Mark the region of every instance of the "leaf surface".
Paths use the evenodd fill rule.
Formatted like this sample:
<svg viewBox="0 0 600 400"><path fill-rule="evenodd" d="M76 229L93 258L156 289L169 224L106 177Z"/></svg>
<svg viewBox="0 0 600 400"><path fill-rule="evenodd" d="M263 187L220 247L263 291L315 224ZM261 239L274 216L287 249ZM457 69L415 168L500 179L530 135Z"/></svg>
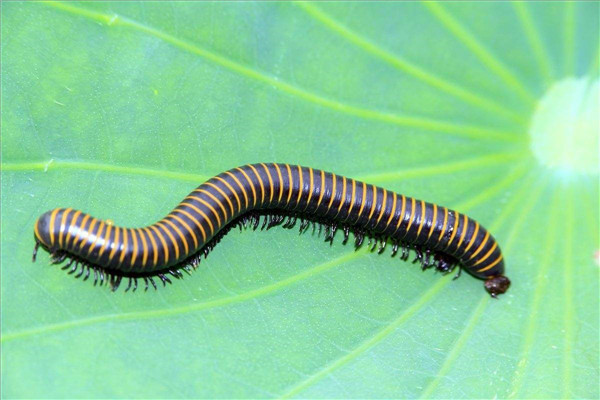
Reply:
<svg viewBox="0 0 600 400"><path fill-rule="evenodd" d="M2 4L2 396L7 398L110 397L304 397L441 397L587 397L598 398L598 107L598 3L246 3L128 2L44 3L6 2ZM501 243L512 287L499 301L490 299L479 281L465 274L459 279L422 271L414 264L341 244L325 245L319 235L276 229L267 232L231 231L193 275L158 292L116 293L74 280L49 263L45 253L31 264L33 222L42 212L55 207L74 207L127 226L144 226L162 217L203 180L234 166L256 162L288 162L328 170L465 212L485 225ZM534 114L553 87L569 78L574 98L541 118L548 123L549 146L529 138ZM561 147L568 128L579 138L573 148ZM584 165L586 172L569 170L571 165Z"/></svg>

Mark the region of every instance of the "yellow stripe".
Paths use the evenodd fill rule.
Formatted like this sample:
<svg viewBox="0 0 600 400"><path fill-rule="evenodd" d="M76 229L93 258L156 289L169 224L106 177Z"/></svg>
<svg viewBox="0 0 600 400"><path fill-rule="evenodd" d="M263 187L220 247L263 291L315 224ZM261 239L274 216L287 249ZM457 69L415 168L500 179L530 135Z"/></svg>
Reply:
<svg viewBox="0 0 600 400"><path fill-rule="evenodd" d="M153 266L156 266L158 263L158 247L153 235L149 228L145 227L147 228L141 228L145 231L149 238L153 246ZM166 248L166 244L163 239L163 243L165 243ZM167 250L167 255L168 253L168 248Z"/></svg>
<svg viewBox="0 0 600 400"><path fill-rule="evenodd" d="M73 237L74 236L72 232L71 233L71 229L76 222L78 217L80 216L82 212L80 211L76 211L73 216L66 232L67 232L66 240L65 245L66 248L69 248L69 243ZM37 228L37 223L36 226Z"/></svg>
<svg viewBox="0 0 600 400"><path fill-rule="evenodd" d="M204 218L209 225L209 226L211 230L211 236L215 231L214 226L206 214L201 210L190 203L183 202L179 205L184 205L189 207L191 208L199 214L204 217ZM185 213L192 219L196 222L196 218L192 217L189 213ZM204 242L206 239L203 228L202 230L204 239L203 238ZM184 210L177 210L179 211L184 212ZM219 224L220 227L220 221L218 218Z"/></svg>
<svg viewBox="0 0 600 400"><path fill-rule="evenodd" d="M158 225L166 233L171 242L174 246L175 254L175 259L178 260L180 251L179 250L179 246L174 237L168 229L164 224L163 221L159 221L155 224ZM187 247L187 242L186 245Z"/></svg>
<svg viewBox="0 0 600 400"><path fill-rule="evenodd" d="M373 189L372 190L373 194L373 198L372 203L371 210L369 214L368 220L370 221L374 213L376 207L377 195L377 188L373 185L371 185Z"/></svg>
<svg viewBox="0 0 600 400"><path fill-rule="evenodd" d="M310 184L309 191L309 195L307 201L307 203L304 210L306 210L308 207L313 194L314 186L313 169L309 167Z"/></svg>
<svg viewBox="0 0 600 400"><path fill-rule="evenodd" d="M229 209L231 212L231 216L233 219L233 204L230 199L229 201L229 196L226 195L224 191L223 191L216 185L209 182L206 182L206 184L214 188L225 199L229 205ZM217 200L217 198L212 195L211 196L209 190L205 192L210 195L212 199L219 203L220 206L221 202L222 201ZM225 220L229 219L228 218L226 212L225 214ZM225 207L220 207L224 210L225 210Z"/></svg>
<svg viewBox="0 0 600 400"><path fill-rule="evenodd" d="M397 199L397 194L394 192L392 192L393 196L392 213L391 211L390 216L387 221L385 226L384 231L388 228L395 214Z"/></svg>
<svg viewBox="0 0 600 400"><path fill-rule="evenodd" d="M156 234L158 238L163 246L164 254L163 259L165 264L168 264L170 258L169 255L169 250L166 242L165 239L160 232L160 230L153 225L152 224L149 228L153 230ZM159 253L157 252L159 251L155 251L155 254ZM156 247L155 246L155 250L158 250Z"/></svg>
<svg viewBox="0 0 600 400"><path fill-rule="evenodd" d="M169 216L175 219L181 224L185 227L185 229L189 232L193 239L195 248L198 248L199 244L195 233L187 223L182 219L176 215L172 214Z"/></svg>
<svg viewBox="0 0 600 400"><path fill-rule="evenodd" d="M256 201L257 199L255 187L253 183L245 171L238 167L239 168L235 168L238 170L242 173L247 180L252 189L254 202L253 205L254 206L256 205Z"/></svg>
<svg viewBox="0 0 600 400"><path fill-rule="evenodd" d="M379 213L379 218L378 216L375 226L372 228L374 229L376 228L385 212L386 203L387 199L387 192L384 188L383 191L383 199L382 206Z"/></svg>
<svg viewBox="0 0 600 400"><path fill-rule="evenodd" d="M473 259L483 248L487 242L489 238L489 232L486 232L486 233L481 243L474 253L469 257L469 260Z"/></svg>
<svg viewBox="0 0 600 400"><path fill-rule="evenodd" d="M411 198L411 212L407 229L403 238L408 234L412 225L412 223L414 219L414 215L416 206L416 202L414 198Z"/></svg>
<svg viewBox="0 0 600 400"><path fill-rule="evenodd" d="M146 240L145 236L142 231L138 228L136 228L136 230L138 233L142 242L143 253L142 262L143 266L145 267L147 261L148 253L148 249Z"/></svg>
<svg viewBox="0 0 600 400"><path fill-rule="evenodd" d="M228 219L227 212L222 202L218 198L208 191L203 189L197 189L193 191L205 194L211 198L221 209L223 212L225 222ZM233 216L233 206L229 199L222 192L222 194L226 199L229 203L231 210ZM207 184L213 187L215 186L207 182L204 184Z"/></svg>
<svg viewBox="0 0 600 400"><path fill-rule="evenodd" d="M97 234L96 234L94 239L90 246L89 247L87 255L89 256L91 253L98 239L102 234L105 224L105 222L101 220L100 223Z"/></svg>
<svg viewBox="0 0 600 400"><path fill-rule="evenodd" d="M426 211L425 202L422 200L420 201L421 205L421 218L419 224L419 226L416 238L420 237L419 236L425 221Z"/></svg>
<svg viewBox="0 0 600 400"><path fill-rule="evenodd" d="M110 234L112 230L112 223L108 223L108 220L107 223L107 227L105 235L105 238L103 239L103 243L100 250L98 257L99 260L101 256L102 256L107 246L110 239Z"/></svg>
<svg viewBox="0 0 600 400"><path fill-rule="evenodd" d="M490 249L482 258L473 265L473 267L481 263L487 259L494 251L497 247L497 242L494 242L493 246Z"/></svg>
<svg viewBox="0 0 600 400"><path fill-rule="evenodd" d="M244 196L245 202L245 208L247 208L249 203L247 193L244 187L241 183L237 178L236 176L231 173L232 172L227 171L226 173L232 177L238 185L242 191Z"/></svg>
<svg viewBox="0 0 600 400"><path fill-rule="evenodd" d="M427 240L429 240L434 230L435 226L437 222L437 205L435 204L433 204L433 217L431 226L430 230L428 234Z"/></svg>
<svg viewBox="0 0 600 400"><path fill-rule="evenodd" d="M326 214L328 213L331 207L335 197L336 193L336 175L332 173L332 192L331 196L327 209Z"/></svg>
<svg viewBox="0 0 600 400"><path fill-rule="evenodd" d="M399 229L401 224L404 219L405 213L406 200L405 196L401 194L402 200L401 212L398 220L396 228L392 235L393 237Z"/></svg>
<svg viewBox="0 0 600 400"><path fill-rule="evenodd" d="M236 200L238 207L238 212L241 212L241 202L238 195L237 194L234 190L232 186L225 180L220 177L216 176L218 177L214 177L224 183L232 193L236 199Z"/></svg>
<svg viewBox="0 0 600 400"><path fill-rule="evenodd" d="M54 246L54 225L57 213L58 213L59 209L57 208L52 211L49 224L50 241L52 246Z"/></svg>
<svg viewBox="0 0 600 400"><path fill-rule="evenodd" d="M448 220L448 209L445 207L443 207L444 211L444 217L442 229L437 240L438 242L438 244L441 240L446 229Z"/></svg>
<svg viewBox="0 0 600 400"><path fill-rule="evenodd" d="M253 165L248 165L246 166L250 167L256 176L260 186L261 190L261 205L264 205L265 190L263 182L258 172L254 167Z"/></svg>
<svg viewBox="0 0 600 400"><path fill-rule="evenodd" d="M343 187L341 201L338 207L337 214L336 212L336 217L340 212L343 205L345 205L346 195L346 179L343 175L342 177L343 181Z"/></svg>
<svg viewBox="0 0 600 400"><path fill-rule="evenodd" d="M479 225L477 221L475 221L475 228L473 233L470 239L469 243L466 248L463 252L462 255L466 254L476 240L479 228Z"/></svg>
<svg viewBox="0 0 600 400"><path fill-rule="evenodd" d="M111 262L117 250L120 246L119 245L120 232L121 228L120 227L116 227L115 230L115 237L114 242L113 240L114 245L110 253L109 254L109 262Z"/></svg>
<svg viewBox="0 0 600 400"><path fill-rule="evenodd" d="M496 265L503 259L503 255L501 253L498 258L493 262L489 265L478 270L475 272L484 272L492 268Z"/></svg>
<svg viewBox="0 0 600 400"><path fill-rule="evenodd" d="M270 188L270 193L269 204L273 203L272 202L274 191L274 185L272 177L269 171L267 166L263 163L260 164L263 166L268 177Z"/></svg>
<svg viewBox="0 0 600 400"><path fill-rule="evenodd" d="M299 174L299 191L298 196L296 200L296 206L293 208L295 209L299 205L303 191L303 176L302 171L300 166L297 166Z"/></svg>
<svg viewBox="0 0 600 400"><path fill-rule="evenodd" d="M363 187L362 190L362 195L361 204L356 221L354 222L357 222L360 218L364 209L366 202L366 183L364 182L362 182Z"/></svg>
<svg viewBox="0 0 600 400"><path fill-rule="evenodd" d="M85 235L82 235L82 239L80 244L79 249L82 250L95 225L98 220L95 218L91 218L90 225L84 232ZM82 224L82 228L86 227L84 226L86 225ZM86 217L90 218L89 214Z"/></svg>
<svg viewBox="0 0 600 400"><path fill-rule="evenodd" d="M451 244L452 243L457 231L458 223L458 222L460 218L460 214L456 211L454 211L455 215L453 230L451 234L451 236L447 245L446 248L447 250Z"/></svg>
<svg viewBox="0 0 600 400"><path fill-rule="evenodd" d="M278 205L281 201L281 200L283 192L283 181L281 172L277 163L272 164L274 165L277 171L279 180L279 190Z"/></svg>
<svg viewBox="0 0 600 400"><path fill-rule="evenodd" d="M291 199L292 192L293 188L293 179L291 169L289 165L287 164L285 164L286 168L287 168L289 180L288 179L288 184L289 188L288 191L288 195L286 203L286 207L288 205Z"/></svg>
<svg viewBox="0 0 600 400"><path fill-rule="evenodd" d="M130 264L130 269L132 269L136 260L139 248L138 247L138 243L136 235L137 230L135 229L131 229L133 245L133 252Z"/></svg>
<svg viewBox="0 0 600 400"><path fill-rule="evenodd" d="M81 224L78 225L78 229L76 234L74 234L74 240L71 247L75 248L75 247L81 238L80 233L85 232L87 236L87 232L84 231L85 227L85 225L89 219L91 215L85 214L82 220Z"/></svg>
<svg viewBox="0 0 600 400"><path fill-rule="evenodd" d="M348 220L348 219L350 216L354 205L356 194L356 181L353 179L351 179L352 185L351 199L350 206L347 213L349 213L348 214L344 221Z"/></svg>
<svg viewBox="0 0 600 400"><path fill-rule="evenodd" d="M320 171L321 175L321 179L320 194L316 209L318 209L321 203L324 196L325 190L325 174L323 170Z"/></svg>
<svg viewBox="0 0 600 400"><path fill-rule="evenodd" d="M187 241L187 240L179 228L171 221L165 218L162 222L164 222L170 225L176 232L182 241L184 246L186 256L188 253L189 255L189 247Z"/></svg>
<svg viewBox="0 0 600 400"><path fill-rule="evenodd" d="M64 233L66 226L66 219L72 210L72 208L67 208L63 213L62 218L61 216L61 221L59 233L59 247L63 249L63 243Z"/></svg>
<svg viewBox="0 0 600 400"><path fill-rule="evenodd" d="M123 246L121 250L121 255L119 259L119 264L120 266L123 262L128 249L129 244L128 243L128 234L129 230L126 228L122 228L123 230Z"/></svg>
<svg viewBox="0 0 600 400"><path fill-rule="evenodd" d="M206 235L205 231L202 226L197 220L196 218L186 211L179 209L174 210L183 214L187 216L190 220L194 222L195 224L200 230L203 237L203 242L207 241L206 240ZM212 226L211 224L211 228L212 230ZM208 218L205 219L208 220Z"/></svg>
<svg viewBox="0 0 600 400"><path fill-rule="evenodd" d="M220 226L222 225L221 220L218 213L214 207L209 203L203 199L199 197L191 195L188 195L184 200L188 199L192 199L195 200L209 208L217 220L218 225ZM192 205L194 204L192 204L187 202L183 202L180 204L184 204L196 209L198 208ZM222 211L223 210L224 212L224 209L221 204Z"/></svg>
<svg viewBox="0 0 600 400"><path fill-rule="evenodd" d="M458 245L457 246L457 252L458 250L462 244L467 232L468 228L468 219L466 215L463 215L464 227L461 233L461 234Z"/></svg>

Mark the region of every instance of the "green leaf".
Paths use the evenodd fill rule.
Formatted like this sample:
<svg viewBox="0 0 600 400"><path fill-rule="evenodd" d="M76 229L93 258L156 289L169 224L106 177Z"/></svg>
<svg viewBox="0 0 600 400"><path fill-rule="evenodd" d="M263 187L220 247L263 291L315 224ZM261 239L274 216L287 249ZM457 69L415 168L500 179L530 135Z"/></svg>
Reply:
<svg viewBox="0 0 600 400"><path fill-rule="evenodd" d="M2 396L6 398L141 397L397 397L562 397L597 398L599 374L598 157L598 2L508 3L258 3L116 2L55 3L3 2L2 7L2 277ZM277 229L266 232L231 231L193 275L157 292L116 293L73 279L49 263L45 253L32 265L33 223L42 212L55 207L74 207L127 226L142 226L161 218L201 181L228 168L252 162L288 162L328 170L465 212L489 228L502 246L512 287L500 300L489 299L479 280L465 274L459 279L420 270L416 265L341 244L325 245L317 235Z"/></svg>

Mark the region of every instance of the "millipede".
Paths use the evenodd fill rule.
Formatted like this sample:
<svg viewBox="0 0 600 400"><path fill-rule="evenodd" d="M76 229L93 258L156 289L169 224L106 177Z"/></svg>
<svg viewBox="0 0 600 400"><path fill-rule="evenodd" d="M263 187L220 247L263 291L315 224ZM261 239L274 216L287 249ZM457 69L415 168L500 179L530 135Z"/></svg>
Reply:
<svg viewBox="0 0 600 400"><path fill-rule="evenodd" d="M407 260L411 249L415 255L413 262L420 262L422 269L432 268L443 273L449 273L458 267L457 278L463 269L473 276L484 280L484 287L493 298L506 292L511 282L504 274L503 256L496 240L483 226L466 215L435 204L409 197L366 183L309 167L275 163L257 163L234 168L215 176L195 189L165 217L152 225L140 228L117 227L111 220L100 220L80 211L69 208L56 208L41 215L35 223L33 262L40 246L50 253L52 262L76 277L86 279L93 277L94 285L107 283L114 291L127 279L126 291L138 289L138 281L143 281L144 289L170 283L197 268L202 257L206 256L230 229L236 226L267 229L277 226L291 228L298 224L301 233L307 231L311 225L324 231L324 240L332 243L336 232L343 232L343 244L353 233L355 249L361 247L368 237L368 248L381 254L389 244L392 257L400 252L400 259Z"/></svg>

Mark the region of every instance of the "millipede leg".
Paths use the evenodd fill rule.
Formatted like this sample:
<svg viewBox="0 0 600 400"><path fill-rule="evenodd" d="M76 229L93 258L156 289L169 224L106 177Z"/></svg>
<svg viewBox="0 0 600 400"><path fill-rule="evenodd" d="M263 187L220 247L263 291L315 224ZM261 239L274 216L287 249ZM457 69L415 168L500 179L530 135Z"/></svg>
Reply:
<svg viewBox="0 0 600 400"><path fill-rule="evenodd" d="M157 286L153 279L153 277L148 277L148 279L154 288L156 290L157 290Z"/></svg>
<svg viewBox="0 0 600 400"><path fill-rule="evenodd" d="M355 239L355 249L358 249L362 244L364 240L364 236L362 232L356 231L355 233L354 231Z"/></svg>
<svg viewBox="0 0 600 400"><path fill-rule="evenodd" d="M397 254L399 246L400 245L396 242L394 242L392 248L391 257L393 257Z"/></svg>
<svg viewBox="0 0 600 400"><path fill-rule="evenodd" d="M76 260L75 263L69 272L66 272L70 275L74 273L76 272L74 271L77 271L78 266L79 268L79 264Z"/></svg>
<svg viewBox="0 0 600 400"><path fill-rule="evenodd" d="M131 287L132 283L132 279L133 278L129 277L128 285L126 289L125 290L126 293Z"/></svg>
<svg viewBox="0 0 600 400"><path fill-rule="evenodd" d="M159 274L157 275L162 282L163 283L163 287L165 287L167 282L168 283L171 284L172 282L166 275L162 274Z"/></svg>
<svg viewBox="0 0 600 400"><path fill-rule="evenodd" d="M69 272L67 273L70 274L74 274L72 273L76 272L77 268L78 268L79 264L76 260L73 266Z"/></svg>
<svg viewBox="0 0 600 400"><path fill-rule="evenodd" d="M408 260L409 254L409 250L407 246L403 245L402 248L402 254L400 258L400 259L405 261Z"/></svg>
<svg viewBox="0 0 600 400"><path fill-rule="evenodd" d="M291 216L289 222L288 220L287 228L292 229L295 225L297 221L297 216L293 215L295 216Z"/></svg>
<svg viewBox="0 0 600 400"><path fill-rule="evenodd" d="M181 272L177 269L169 269L168 271L170 275L171 275L177 279L181 279L183 276Z"/></svg>
<svg viewBox="0 0 600 400"><path fill-rule="evenodd" d="M415 257L412 262L413 263L415 263L419 261L422 262L423 258L423 254L420 248L415 247Z"/></svg>
<svg viewBox="0 0 600 400"><path fill-rule="evenodd" d="M81 266L81 270L76 276L75 274L75 278L80 278L83 274L85 271L85 267L84 263L81 263L77 262L78 266L80 265Z"/></svg>
<svg viewBox="0 0 600 400"><path fill-rule="evenodd" d="M37 254L40 244L36 239L36 243L35 243L33 252L32 257L32 262L35 262Z"/></svg>
<svg viewBox="0 0 600 400"><path fill-rule="evenodd" d="M310 221L307 220L302 218L301 220L300 229L300 233L303 233L309 227Z"/></svg>
<svg viewBox="0 0 600 400"><path fill-rule="evenodd" d="M345 245L348 241L350 232L350 228L347 226L346 225L343 229L344 234L344 238L342 242Z"/></svg>
<svg viewBox="0 0 600 400"><path fill-rule="evenodd" d="M61 267L62 270L66 270L67 269L72 265L75 260L74 259L70 259L70 260L65 266Z"/></svg>
<svg viewBox="0 0 600 400"><path fill-rule="evenodd" d="M328 241L330 242L330 245L334 244L333 243L334 238L338 228L338 226L337 224L333 224L331 225L330 225Z"/></svg>
<svg viewBox="0 0 600 400"><path fill-rule="evenodd" d="M380 254L384 251L387 244L387 240L382 239L380 243L380 246L378 250L378 254Z"/></svg>
<svg viewBox="0 0 600 400"><path fill-rule="evenodd" d="M423 265L427 268L431 267L434 264L430 261L431 255L431 250L427 249L426 249L423 262Z"/></svg>
<svg viewBox="0 0 600 400"><path fill-rule="evenodd" d="M373 238L373 243L370 249L371 252L373 252L377 246L378 244L378 240L376 237L374 240ZM371 244L371 240L370 239L369 244Z"/></svg>
<svg viewBox="0 0 600 400"><path fill-rule="evenodd" d="M111 289L113 292L117 290L120 285L120 284L122 280L122 276L119 275L118 277L117 275L113 281L111 281Z"/></svg>
<svg viewBox="0 0 600 400"><path fill-rule="evenodd" d="M268 214L263 217L263 223L261 227L261 231L262 229L263 231L270 222L270 215Z"/></svg>
<svg viewBox="0 0 600 400"><path fill-rule="evenodd" d="M461 275L462 269L461 267L458 267L458 271L454 277L453 276L453 280L454 280L458 279Z"/></svg>

